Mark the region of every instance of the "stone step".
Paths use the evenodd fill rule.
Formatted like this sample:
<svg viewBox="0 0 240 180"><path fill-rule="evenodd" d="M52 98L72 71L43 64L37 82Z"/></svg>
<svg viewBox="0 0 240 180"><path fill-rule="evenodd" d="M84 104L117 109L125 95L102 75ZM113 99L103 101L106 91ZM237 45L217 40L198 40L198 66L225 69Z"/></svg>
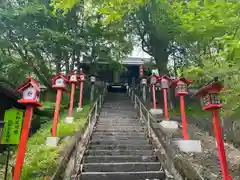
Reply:
<svg viewBox="0 0 240 180"><path fill-rule="evenodd" d="M132 132L143 132L144 128L140 128L139 126L139 128L135 127L129 128L131 127L127 128L119 128L115 127L106 129L107 128L102 127L98 127L94 130L99 131L116 131L127 132L131 131Z"/></svg>
<svg viewBox="0 0 240 180"><path fill-rule="evenodd" d="M106 112L100 113L100 117L107 118L113 118L115 117L120 118L124 117L126 118L130 118L137 119L138 118L137 113L133 111L134 112L128 113L126 111L126 113L123 111L119 112L117 112L113 113L115 112L109 113L111 112Z"/></svg>
<svg viewBox="0 0 240 180"><path fill-rule="evenodd" d="M132 108L134 107L132 106L128 108L124 108L120 107L114 108L106 107L106 106L102 108L102 112L105 112L103 111L108 112L117 112L121 111L122 113L122 111L126 112L130 112L128 113L133 112L136 111Z"/></svg>
<svg viewBox="0 0 240 180"><path fill-rule="evenodd" d="M139 123L130 124L126 123L126 124L121 123L123 124L118 123L120 124L110 123L103 123L101 124L97 124L96 127L101 128L105 127L106 128L143 128L143 126Z"/></svg>
<svg viewBox="0 0 240 180"><path fill-rule="evenodd" d="M116 116L106 116L100 119L103 120L109 120L113 119L120 120L137 120L138 118L138 116L126 116L122 113L123 114L122 115L118 115L121 114L121 113L120 113L117 113L119 114Z"/></svg>
<svg viewBox="0 0 240 180"><path fill-rule="evenodd" d="M118 145L114 144L116 145L89 145L88 148L90 150L114 150L118 149L123 150L127 149L136 150L152 150L152 146L150 145L140 145L142 146L138 145L140 146L132 145Z"/></svg>
<svg viewBox="0 0 240 180"><path fill-rule="evenodd" d="M143 132L139 132L141 133L137 132L109 132L111 131L107 132L96 132L94 131L92 135L103 136L145 136L145 133Z"/></svg>
<svg viewBox="0 0 240 180"><path fill-rule="evenodd" d="M132 115L124 114L124 111L122 112L111 114L107 114L105 115L100 113L100 116L102 116L102 120L109 120L113 119L120 120L137 120L138 118L138 116L136 115Z"/></svg>
<svg viewBox="0 0 240 180"><path fill-rule="evenodd" d="M118 119L115 118L111 119L106 119L108 120L102 119L104 120L100 119L99 120L97 123L98 124L114 124L119 125L124 124L125 126L125 124L129 125L127 124L135 125L139 125L140 122L139 119Z"/></svg>
<svg viewBox="0 0 240 180"><path fill-rule="evenodd" d="M100 124L105 125L107 124L116 125L114 124L119 125L140 125L140 121L138 119L136 120L116 120L110 119L112 120L99 120L97 124L98 125L102 125Z"/></svg>
<svg viewBox="0 0 240 180"><path fill-rule="evenodd" d="M83 172L81 176L81 179L84 180L164 180L165 178L165 176L163 172L161 171L146 171L142 172Z"/></svg>
<svg viewBox="0 0 240 180"><path fill-rule="evenodd" d="M104 129L105 127L106 130L111 129L120 129L120 130L124 129L122 130L127 129L125 130L131 129L136 130L140 130L144 129L141 125L131 126L116 126L106 125L102 126L98 125L94 128L99 129Z"/></svg>
<svg viewBox="0 0 240 180"><path fill-rule="evenodd" d="M105 123L107 122L101 122L103 123L96 124L95 128L96 127L103 127L110 128L110 127L112 128L119 127L123 128L128 127L134 127L143 128L142 124L140 122L134 123L115 123L109 122Z"/></svg>
<svg viewBox="0 0 240 180"><path fill-rule="evenodd" d="M102 140L101 141L97 140L95 141L94 139L90 141L90 144L93 145L118 145L116 144L123 145L148 145L149 143L149 141L147 140L120 140L116 141L108 140L110 141Z"/></svg>
<svg viewBox="0 0 240 180"><path fill-rule="evenodd" d="M126 130L122 130L118 131L114 129L106 129L108 130L99 129L95 128L94 131L94 133L100 133L98 134L105 133L103 134L107 133L122 134L126 134L124 133L129 134L134 134L135 133L140 134L144 134L145 133L144 129L140 131L132 130L133 131L128 130L130 131Z"/></svg>
<svg viewBox="0 0 240 180"><path fill-rule="evenodd" d="M136 114L135 110L129 111L127 112L123 110L119 110L118 112L116 111L110 111L106 110L108 111L102 111L101 115L104 116L109 116L107 117L114 116L118 117L125 116L130 116L131 118L131 116L136 118L137 116L137 112Z"/></svg>
<svg viewBox="0 0 240 180"><path fill-rule="evenodd" d="M139 119L138 117L134 116L124 115L126 114L118 115L120 114L119 112L117 116L116 114L114 115L110 115L112 116L108 115L104 116L100 114L99 118L101 119L99 120L103 120L107 121L111 120L109 121L114 120L120 120L118 121L123 120L128 120L132 121L136 120L135 121Z"/></svg>
<svg viewBox="0 0 240 180"><path fill-rule="evenodd" d="M114 118L118 118L133 119L138 119L138 116L135 114L124 113L124 110L123 112L119 113L121 112L117 113L101 113L99 117L105 119Z"/></svg>
<svg viewBox="0 0 240 180"><path fill-rule="evenodd" d="M136 114L135 110L131 109L131 110L117 109L107 109L103 108L102 111L102 112L106 112L106 113L102 115L104 115L108 113L111 114L118 114L119 115L120 113L120 116L122 112L127 113L124 115L129 114L136 116Z"/></svg>
<svg viewBox="0 0 240 180"><path fill-rule="evenodd" d="M102 109L101 113L102 111L103 115L106 115L107 113L112 114L118 114L118 116L129 114L127 115L133 115L131 116L137 117L137 111L131 107L127 110L127 111L123 109L119 108L120 109L110 109L106 108L106 110ZM126 114L123 114L123 112L126 112Z"/></svg>
<svg viewBox="0 0 240 180"><path fill-rule="evenodd" d="M113 140L111 141L126 140L146 140L148 139L143 136L103 136L95 135L90 138L95 141L100 141L105 140L103 141L108 141Z"/></svg>
<svg viewBox="0 0 240 180"><path fill-rule="evenodd" d="M86 153L86 155L95 156L108 156L113 155L111 156L127 155L145 156L151 156L153 155L153 151L151 150L87 150Z"/></svg>
<svg viewBox="0 0 240 180"><path fill-rule="evenodd" d="M123 155L121 156L85 156L84 161L84 163L104 163L121 162L151 162L156 161L157 157L155 156L135 156Z"/></svg>
<svg viewBox="0 0 240 180"><path fill-rule="evenodd" d="M83 166L83 171L86 172L115 172L119 171L124 172L132 172L151 171L159 171L161 168L161 166L159 162L125 162L121 163L85 163Z"/></svg>
<svg viewBox="0 0 240 180"><path fill-rule="evenodd" d="M122 121L121 120L117 121L104 121L100 120L102 121L98 121L97 125L104 125L119 126L133 126L140 125L140 124L139 120Z"/></svg>
<svg viewBox="0 0 240 180"><path fill-rule="evenodd" d="M103 113L105 111L106 113L106 111L111 113L112 112L123 112L121 111L128 112L129 113L134 111L133 107L125 108L120 108L122 107L115 108L103 107L102 110Z"/></svg>

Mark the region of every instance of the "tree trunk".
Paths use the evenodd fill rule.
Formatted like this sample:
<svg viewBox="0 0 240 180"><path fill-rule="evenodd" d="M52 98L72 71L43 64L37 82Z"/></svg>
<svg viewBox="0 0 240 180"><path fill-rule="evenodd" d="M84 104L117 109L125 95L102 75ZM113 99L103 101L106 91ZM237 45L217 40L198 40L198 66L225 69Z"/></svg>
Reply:
<svg viewBox="0 0 240 180"><path fill-rule="evenodd" d="M153 54L157 67L159 71L159 75L168 75L169 73L167 68L168 58L169 55L167 51L167 46L161 46L160 44L156 44L155 46L154 44L153 50Z"/></svg>
<svg viewBox="0 0 240 180"><path fill-rule="evenodd" d="M56 73L62 72L61 71L61 63L58 61L57 60L55 64L56 66Z"/></svg>
<svg viewBox="0 0 240 180"><path fill-rule="evenodd" d="M72 56L71 61L70 68L70 72L73 72L74 70L76 60L75 57L75 50L73 50L72 54L71 58Z"/></svg>
<svg viewBox="0 0 240 180"><path fill-rule="evenodd" d="M70 70L69 65L69 60L67 59L65 59L65 64L66 74L69 74Z"/></svg>

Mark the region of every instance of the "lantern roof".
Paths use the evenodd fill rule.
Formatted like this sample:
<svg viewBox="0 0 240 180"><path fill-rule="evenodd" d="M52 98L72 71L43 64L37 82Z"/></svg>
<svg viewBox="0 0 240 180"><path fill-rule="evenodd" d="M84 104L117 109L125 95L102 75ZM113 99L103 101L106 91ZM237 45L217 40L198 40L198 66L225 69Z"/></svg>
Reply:
<svg viewBox="0 0 240 180"><path fill-rule="evenodd" d="M74 71L70 73L65 77L68 79L73 75L77 75L76 71Z"/></svg>
<svg viewBox="0 0 240 180"><path fill-rule="evenodd" d="M167 79L169 82L171 80L168 76L164 75L158 78L161 80L163 79Z"/></svg>
<svg viewBox="0 0 240 180"><path fill-rule="evenodd" d="M148 79L150 77L146 76L142 76L138 78L141 80L142 79Z"/></svg>
<svg viewBox="0 0 240 180"><path fill-rule="evenodd" d="M150 83L151 82L151 78L153 77L157 79L158 81L159 77L155 74L152 74L151 76L148 76L148 82Z"/></svg>
<svg viewBox="0 0 240 180"><path fill-rule="evenodd" d="M177 83L180 81L184 82L185 84L189 85L193 82L192 81L183 77L182 77L180 78L179 78L172 80L172 82L170 86L172 87L176 87Z"/></svg>
<svg viewBox="0 0 240 180"><path fill-rule="evenodd" d="M155 74L151 74L153 75L149 76L149 80L150 79L153 77L157 78L158 79L160 77Z"/></svg>
<svg viewBox="0 0 240 180"><path fill-rule="evenodd" d="M84 75L86 74L82 71L81 70L80 75Z"/></svg>
<svg viewBox="0 0 240 180"><path fill-rule="evenodd" d="M52 77L52 81L54 81L58 79L58 78L62 78L65 82L68 82L68 80L62 73L58 73L58 74Z"/></svg>
<svg viewBox="0 0 240 180"><path fill-rule="evenodd" d="M207 95L205 94L216 92L220 92L224 87L222 83L218 81L219 82L212 82L205 85L197 92L192 96L200 96L198 95L202 96Z"/></svg>
<svg viewBox="0 0 240 180"><path fill-rule="evenodd" d="M77 77L81 77L79 76L83 75L85 76L85 73L81 71L77 76Z"/></svg>
<svg viewBox="0 0 240 180"><path fill-rule="evenodd" d="M25 82L18 88L17 87L17 91L22 92L23 91L31 85L32 86L38 91L40 91L40 87L38 83L37 84L37 80L36 82L30 75Z"/></svg>

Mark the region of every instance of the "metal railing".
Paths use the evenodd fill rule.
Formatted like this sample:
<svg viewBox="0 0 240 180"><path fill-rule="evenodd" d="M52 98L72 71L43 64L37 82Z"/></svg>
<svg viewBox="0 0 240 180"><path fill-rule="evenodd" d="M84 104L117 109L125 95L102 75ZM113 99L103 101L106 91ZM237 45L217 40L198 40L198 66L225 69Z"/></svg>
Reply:
<svg viewBox="0 0 240 180"><path fill-rule="evenodd" d="M85 127L84 132L80 131L77 133L75 135L72 139L73 139L71 143L72 144L69 144L63 156L60 161L59 165L56 170L54 174L51 178L51 180L55 180L64 179L68 178L74 174L76 174L76 175L81 172L81 164L86 147L90 139L91 134L99 116L100 111L105 98L107 88L106 85L102 92L97 99L93 104L87 116L86 117L86 123ZM75 176L76 180L77 176Z"/></svg>
<svg viewBox="0 0 240 180"><path fill-rule="evenodd" d="M136 95L134 90L130 88L128 88L127 94L129 95L134 105L134 108L138 110L140 119L142 119L145 123L148 136L151 141L153 141L157 142L157 146L155 147L156 151L156 153L162 164L166 174L168 177L168 179L187 180L203 180L203 179L190 164L187 159L180 151L176 145L172 142L172 140L159 124L158 124L156 120L145 106L139 97Z"/></svg>
<svg viewBox="0 0 240 180"><path fill-rule="evenodd" d="M101 93L95 102L94 102L92 107L89 112L86 118L88 122L88 129L90 129L94 126L92 125L95 125L95 121L97 120L99 112L101 108L104 101L105 96L106 94L107 88L106 86L103 90L102 95ZM92 134L89 131L90 135Z"/></svg>

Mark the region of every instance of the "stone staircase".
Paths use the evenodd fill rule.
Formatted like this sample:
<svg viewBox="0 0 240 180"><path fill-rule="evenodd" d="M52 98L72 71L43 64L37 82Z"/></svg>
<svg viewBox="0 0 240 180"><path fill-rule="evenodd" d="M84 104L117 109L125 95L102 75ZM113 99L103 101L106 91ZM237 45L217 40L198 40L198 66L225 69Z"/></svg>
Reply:
<svg viewBox="0 0 240 180"><path fill-rule="evenodd" d="M157 159L151 145L144 132L144 128L139 121L139 120L131 102L126 94L116 93L108 93L98 121L91 137L91 139L83 160L82 172L80 178L82 180L161 180L165 179L165 175L162 169L161 163Z"/></svg>

